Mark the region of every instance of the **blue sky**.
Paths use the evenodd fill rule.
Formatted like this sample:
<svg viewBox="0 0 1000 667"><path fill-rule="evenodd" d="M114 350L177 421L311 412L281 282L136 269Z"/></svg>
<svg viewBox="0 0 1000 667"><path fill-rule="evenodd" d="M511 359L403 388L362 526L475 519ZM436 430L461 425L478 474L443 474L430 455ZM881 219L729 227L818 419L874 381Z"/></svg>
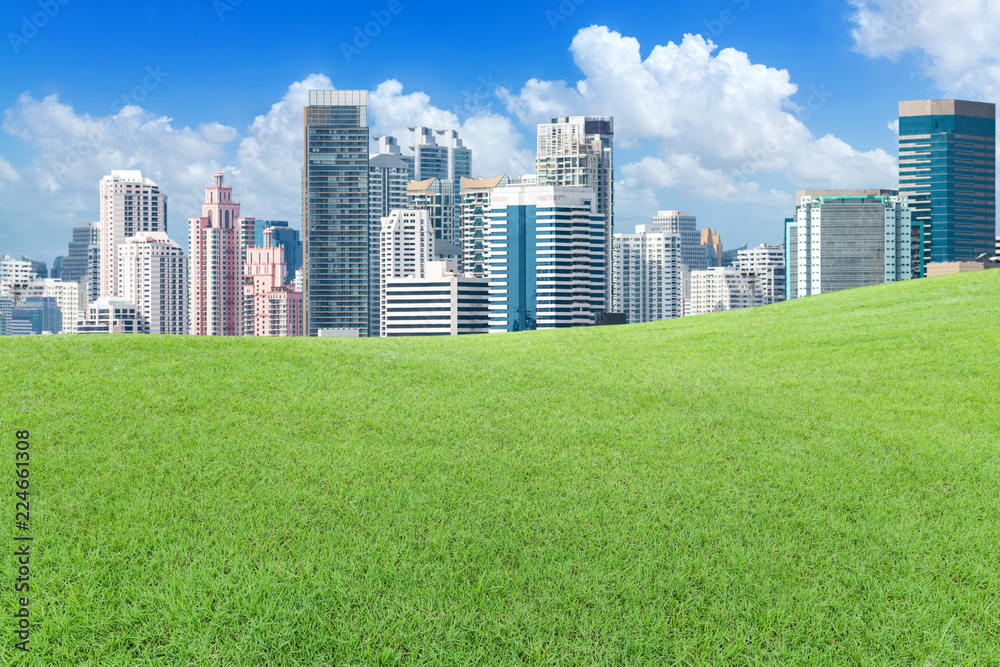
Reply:
<svg viewBox="0 0 1000 667"><path fill-rule="evenodd" d="M890 128L899 100L949 96L996 101L1000 10L980 0L959 0L941 8L922 0L830 0L811 3L717 0L701 3L659 2L640 5L602 0L484 3L383 0L349 3L206 0L118 3L77 0L7 0L0 8L0 110L0 253L27 254L49 262L65 250L73 225L97 218L97 180L112 169L137 168L158 182L170 197L169 233L186 247L186 216L195 214L202 190L216 169L226 171L246 214L300 223L301 102L309 86L373 90L372 133L401 132L409 124L454 125L473 149L477 176L531 171L535 124L555 113L616 115L617 231L630 231L663 208L693 210L702 226L718 227L726 245L781 241L782 219L793 212L792 194L801 187L895 187L896 137ZM383 23L369 43L355 41L357 33L380 17Z"/></svg>

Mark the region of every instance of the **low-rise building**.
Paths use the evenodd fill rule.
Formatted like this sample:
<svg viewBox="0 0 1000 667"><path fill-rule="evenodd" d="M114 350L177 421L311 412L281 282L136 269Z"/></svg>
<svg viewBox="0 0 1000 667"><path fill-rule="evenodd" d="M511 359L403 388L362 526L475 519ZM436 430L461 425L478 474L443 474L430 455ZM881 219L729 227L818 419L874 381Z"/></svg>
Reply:
<svg viewBox="0 0 1000 667"><path fill-rule="evenodd" d="M389 278L385 285L385 319L383 323L383 336L388 337L419 336L435 336L489 333L489 279L457 273L455 261L428 262L423 277Z"/></svg>

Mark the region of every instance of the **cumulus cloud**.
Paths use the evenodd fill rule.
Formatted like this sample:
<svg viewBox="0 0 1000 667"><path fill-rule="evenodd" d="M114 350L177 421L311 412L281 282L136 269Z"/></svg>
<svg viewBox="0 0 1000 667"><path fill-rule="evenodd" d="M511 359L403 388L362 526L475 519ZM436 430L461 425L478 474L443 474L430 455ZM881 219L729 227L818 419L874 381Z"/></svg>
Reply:
<svg viewBox="0 0 1000 667"><path fill-rule="evenodd" d="M509 118L486 110L478 110L462 122L454 112L435 107L425 92L404 93L403 84L395 80L390 80L379 85L369 98L373 126L372 136L395 136L403 147L412 146L412 134L407 128L419 126L442 130L457 130L465 145L473 151L473 176L489 177L502 174L517 175L534 172L534 154L532 150L518 148L525 138Z"/></svg>
<svg viewBox="0 0 1000 667"><path fill-rule="evenodd" d="M849 0L854 9L851 19L855 26L852 32L856 50L870 57L885 57L893 60L910 51L923 55L921 67L925 73L946 96L992 101L1000 96L1000 5L992 0L949 0L945 2L932 2L925 0Z"/></svg>
<svg viewBox="0 0 1000 667"><path fill-rule="evenodd" d="M798 90L786 71L752 63L746 54L731 48L716 53L718 46L699 35L685 35L680 44L656 45L644 60L637 40L599 25L580 30L569 49L585 78L572 86L563 81L529 81L519 92L499 91L509 111L526 124L546 122L554 115L615 115L616 139L622 147L640 147L655 154L623 167L621 172L636 186L675 189L692 198L764 203L780 197L780 193L763 189L752 177L771 171L785 176L798 186L858 187L890 186L895 180L895 160L883 150L860 152L833 136L815 137L804 122L836 93L819 88L808 91L805 106L797 106L792 99Z"/></svg>

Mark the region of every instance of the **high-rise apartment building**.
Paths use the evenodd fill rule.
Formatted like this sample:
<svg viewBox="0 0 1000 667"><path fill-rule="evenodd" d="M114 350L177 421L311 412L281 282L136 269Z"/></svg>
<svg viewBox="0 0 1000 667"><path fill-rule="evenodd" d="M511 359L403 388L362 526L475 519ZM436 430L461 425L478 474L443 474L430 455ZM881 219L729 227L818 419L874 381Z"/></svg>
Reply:
<svg viewBox="0 0 1000 667"><path fill-rule="evenodd" d="M60 312L60 328L52 333L76 334L78 323L83 317L80 307L79 290L81 290L77 282L45 278L47 279L36 279L29 283L23 291L20 298L23 303L32 298L52 298Z"/></svg>
<svg viewBox="0 0 1000 667"><path fill-rule="evenodd" d="M471 177L472 151L467 148L454 130L434 130L424 127L408 128L414 133L413 160L413 176L411 180L418 181L427 181L431 179L438 179L449 194L450 210L445 212L444 219L447 226L443 236L439 237L457 245L461 245L460 211L461 179ZM441 137L440 141L434 138L435 133Z"/></svg>
<svg viewBox="0 0 1000 667"><path fill-rule="evenodd" d="M752 249L744 249L739 251L734 267L750 279L759 297L760 305L769 305L786 299L785 259L785 248L783 244L760 244Z"/></svg>
<svg viewBox="0 0 1000 667"><path fill-rule="evenodd" d="M140 171L126 170L115 170L100 181L100 296L118 297L120 293L117 252L117 247L131 237L139 233L167 232L167 197L153 181L143 177Z"/></svg>
<svg viewBox="0 0 1000 667"><path fill-rule="evenodd" d="M628 323L641 323L676 318L682 316L681 271L681 238L680 234L652 232L648 225L639 225L634 234L615 234L613 250L614 294L613 298L614 312L627 314Z"/></svg>
<svg viewBox="0 0 1000 667"><path fill-rule="evenodd" d="M118 247L119 274L121 278L120 288L122 299L136 305L139 316L145 321L146 333L180 335L190 332L188 288L189 271L188 260L181 247L163 232L136 234Z"/></svg>
<svg viewBox="0 0 1000 667"><path fill-rule="evenodd" d="M427 263L423 277L388 278L385 288L386 306L386 322L382 334L387 337L480 334L489 332L489 284L488 279L459 274L454 261L440 262Z"/></svg>
<svg viewBox="0 0 1000 667"><path fill-rule="evenodd" d="M607 218L597 212L597 197L589 187L523 186L496 187L492 194L487 235L487 272L490 288L490 332L506 332L594 325L607 307L605 289L608 271L604 239Z"/></svg>
<svg viewBox="0 0 1000 667"><path fill-rule="evenodd" d="M407 182L416 180L415 159L414 155L404 155L396 138L391 136L371 137L377 143L376 155L389 155L400 159L406 164L408 172L407 177Z"/></svg>
<svg viewBox="0 0 1000 667"><path fill-rule="evenodd" d="M255 219L240 217L240 204L233 199L232 188L224 185L224 175L219 171L214 177L214 184L206 187L201 217L189 219L190 282L189 287L190 311L189 319L190 333L194 335L235 336L242 335L243 321L243 263L254 236Z"/></svg>
<svg viewBox="0 0 1000 667"><path fill-rule="evenodd" d="M798 205L796 218L786 222L786 276L795 289L789 292L789 299L912 278L912 258L911 213L906 200L893 190L824 190L797 192Z"/></svg>
<svg viewBox="0 0 1000 667"><path fill-rule="evenodd" d="M379 137L378 144L380 153L370 158L369 167L369 195L370 209L369 232L370 236L369 251L369 333L376 336L381 330L380 322L381 312L381 268L380 263L382 219L387 217L395 210L407 208L407 186L413 162L411 158L409 165L399 154L399 148L391 137Z"/></svg>
<svg viewBox="0 0 1000 667"><path fill-rule="evenodd" d="M35 277L29 262L16 259L10 255L5 255L0 258L0 295L13 297L16 303L27 286Z"/></svg>
<svg viewBox="0 0 1000 667"><path fill-rule="evenodd" d="M701 244L701 234L697 226L697 218L688 211L669 210L657 212L649 228L652 233L679 234L681 238L681 260L690 271L709 269L708 257Z"/></svg>
<svg viewBox="0 0 1000 667"><path fill-rule="evenodd" d="M685 316L692 316L724 311L749 308L761 305L761 298L755 287L754 280L737 269L729 267L715 267L691 272L690 298L685 308Z"/></svg>
<svg viewBox="0 0 1000 667"><path fill-rule="evenodd" d="M385 287L390 279L410 277L422 278L428 264L435 260L434 251L435 241L428 211L421 209L398 209L392 211L389 216L383 218L380 239L380 285L381 335L386 336L385 320L386 310L386 298Z"/></svg>
<svg viewBox="0 0 1000 667"><path fill-rule="evenodd" d="M302 294L289 285L285 252L287 248L274 240L278 228L269 227L264 230L261 246L248 248L244 267L244 307L243 336L284 337L301 336L303 323L302 308Z"/></svg>
<svg viewBox="0 0 1000 667"><path fill-rule="evenodd" d="M303 203L305 248L304 281L305 334L316 337L320 329L354 329L367 337L369 330L369 236L370 232L368 91L335 91L310 91L309 104L304 111L304 128Z"/></svg>
<svg viewBox="0 0 1000 667"><path fill-rule="evenodd" d="M434 238L458 245L455 238L455 197L451 181L447 181L436 178L421 181L410 182L407 187L407 208L415 210L427 210Z"/></svg>
<svg viewBox="0 0 1000 667"><path fill-rule="evenodd" d="M969 261L994 250L996 231L996 104L951 100L902 101L899 106L899 157L900 195L909 200L914 225L920 228L921 275L928 262Z"/></svg>
<svg viewBox="0 0 1000 667"><path fill-rule="evenodd" d="M537 186L581 186L590 188L596 196L596 212L604 219L604 256L611 259L614 229L614 119L610 116L555 117L551 123L538 125L536 166ZM605 292L610 307L613 290L611 271L606 274Z"/></svg>
<svg viewBox="0 0 1000 667"><path fill-rule="evenodd" d="M264 220L256 220L254 224L254 237L250 247L264 247L264 232L267 228L272 230L272 243L276 246L283 246L289 277L293 276L302 267L303 255L303 247L300 231L290 227L288 221Z"/></svg>
<svg viewBox="0 0 1000 667"><path fill-rule="evenodd" d="M492 194L495 188L522 184L522 178L513 178L502 175L488 179L461 178L461 200L460 204L462 233L461 238L462 260L459 269L466 274L477 277L486 277L486 236L489 210Z"/></svg>

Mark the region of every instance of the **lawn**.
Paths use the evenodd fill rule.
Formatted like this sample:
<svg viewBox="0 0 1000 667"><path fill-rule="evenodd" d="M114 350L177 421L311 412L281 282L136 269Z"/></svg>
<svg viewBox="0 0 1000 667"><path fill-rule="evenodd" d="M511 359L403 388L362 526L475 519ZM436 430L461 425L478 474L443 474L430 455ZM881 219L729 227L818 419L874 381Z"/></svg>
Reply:
<svg viewBox="0 0 1000 667"><path fill-rule="evenodd" d="M14 635L15 431L31 430L31 665L875 665L1000 664L1000 372L1000 270L843 292L763 308L645 325L438 339L299 340L84 336L0 338L0 460L5 460L7 554L0 565L0 664L25 664Z"/></svg>

